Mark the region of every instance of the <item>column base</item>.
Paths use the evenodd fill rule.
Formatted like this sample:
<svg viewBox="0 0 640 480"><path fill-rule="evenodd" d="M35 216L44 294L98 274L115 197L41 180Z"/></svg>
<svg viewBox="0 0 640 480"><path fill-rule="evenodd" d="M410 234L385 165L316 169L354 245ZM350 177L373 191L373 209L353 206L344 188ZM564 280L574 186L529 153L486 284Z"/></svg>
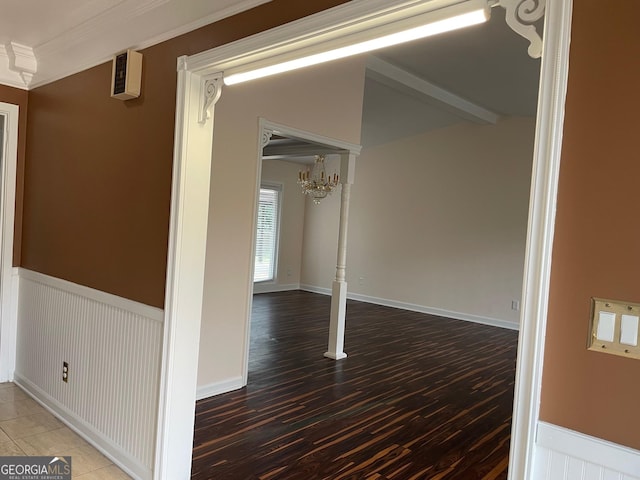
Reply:
<svg viewBox="0 0 640 480"><path fill-rule="evenodd" d="M334 360L338 360L343 359L347 357L347 354L343 352L339 353L326 352L324 355L326 357Z"/></svg>

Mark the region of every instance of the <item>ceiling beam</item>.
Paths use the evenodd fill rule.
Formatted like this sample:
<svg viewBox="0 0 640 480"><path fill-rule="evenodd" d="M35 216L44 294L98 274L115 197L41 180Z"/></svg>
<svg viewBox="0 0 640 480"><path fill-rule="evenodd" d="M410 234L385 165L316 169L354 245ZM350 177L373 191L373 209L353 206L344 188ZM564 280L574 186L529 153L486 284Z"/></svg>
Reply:
<svg viewBox="0 0 640 480"><path fill-rule="evenodd" d="M346 150L324 145L288 138L284 139L273 139L263 148L263 159L273 160L278 159L284 160L291 159L304 160L313 164L314 155L326 154L324 155L339 154L348 151Z"/></svg>
<svg viewBox="0 0 640 480"><path fill-rule="evenodd" d="M431 83L426 80L370 54L367 61L367 77L403 93L407 94L442 108L458 116L476 123L485 124L496 124L500 117L498 114L459 96L452 92Z"/></svg>

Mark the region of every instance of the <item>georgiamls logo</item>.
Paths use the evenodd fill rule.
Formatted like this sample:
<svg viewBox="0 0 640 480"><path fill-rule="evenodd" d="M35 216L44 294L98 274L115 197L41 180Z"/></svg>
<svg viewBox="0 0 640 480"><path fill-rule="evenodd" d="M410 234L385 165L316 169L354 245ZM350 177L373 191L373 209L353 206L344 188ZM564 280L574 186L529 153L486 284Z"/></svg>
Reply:
<svg viewBox="0 0 640 480"><path fill-rule="evenodd" d="M54 457L48 464L47 474L54 475L67 475L71 472L70 466L67 460L63 457Z"/></svg>

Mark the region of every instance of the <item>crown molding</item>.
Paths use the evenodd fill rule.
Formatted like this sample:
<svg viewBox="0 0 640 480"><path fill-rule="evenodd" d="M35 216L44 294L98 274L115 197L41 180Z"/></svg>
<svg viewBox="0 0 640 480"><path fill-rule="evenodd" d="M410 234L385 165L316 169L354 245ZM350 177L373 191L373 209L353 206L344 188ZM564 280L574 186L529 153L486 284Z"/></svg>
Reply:
<svg viewBox="0 0 640 480"><path fill-rule="evenodd" d="M36 47L38 56L45 57L59 56L76 45L95 41L96 37L107 35L113 35L123 28L123 18L129 22L169 2L171 0L146 0L142 1L128 0L119 4L116 8L111 8L68 30L62 34Z"/></svg>
<svg viewBox="0 0 640 480"><path fill-rule="evenodd" d="M143 49L268 2L272 0L246 0L235 2L224 8L210 11L210 0L192 0L191 17L185 22L183 18L178 24L170 13L172 8L185 8L179 3L185 0L122 0L112 7L90 18L48 41L34 47L20 46L31 50L32 56L29 61L22 56L23 50L19 50L19 55L0 44L0 84L28 90L44 85L111 60L114 54L128 48ZM17 71L12 67L12 53L16 58L20 56L20 61L16 63L25 67ZM198 13L209 8L210 13L203 16Z"/></svg>
<svg viewBox="0 0 640 480"><path fill-rule="evenodd" d="M28 88L19 72L14 71L10 67L11 62L5 46L0 44L0 84L20 89L27 90Z"/></svg>
<svg viewBox="0 0 640 480"><path fill-rule="evenodd" d="M26 87L28 87L34 75L37 71L38 67L37 61L32 48L15 42L10 42L5 45L5 53L9 62L8 69L18 74Z"/></svg>

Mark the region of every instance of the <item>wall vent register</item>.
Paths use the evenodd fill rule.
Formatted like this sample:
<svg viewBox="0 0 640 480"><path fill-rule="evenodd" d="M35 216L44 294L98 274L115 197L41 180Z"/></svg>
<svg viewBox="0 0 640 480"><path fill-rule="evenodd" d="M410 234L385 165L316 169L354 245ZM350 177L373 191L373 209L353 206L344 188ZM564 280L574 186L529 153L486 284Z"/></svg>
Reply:
<svg viewBox="0 0 640 480"><path fill-rule="evenodd" d="M632 358L640 359L639 333L640 313L640 304L596 298L592 298L591 322L588 346L589 350L597 351Z"/></svg>

